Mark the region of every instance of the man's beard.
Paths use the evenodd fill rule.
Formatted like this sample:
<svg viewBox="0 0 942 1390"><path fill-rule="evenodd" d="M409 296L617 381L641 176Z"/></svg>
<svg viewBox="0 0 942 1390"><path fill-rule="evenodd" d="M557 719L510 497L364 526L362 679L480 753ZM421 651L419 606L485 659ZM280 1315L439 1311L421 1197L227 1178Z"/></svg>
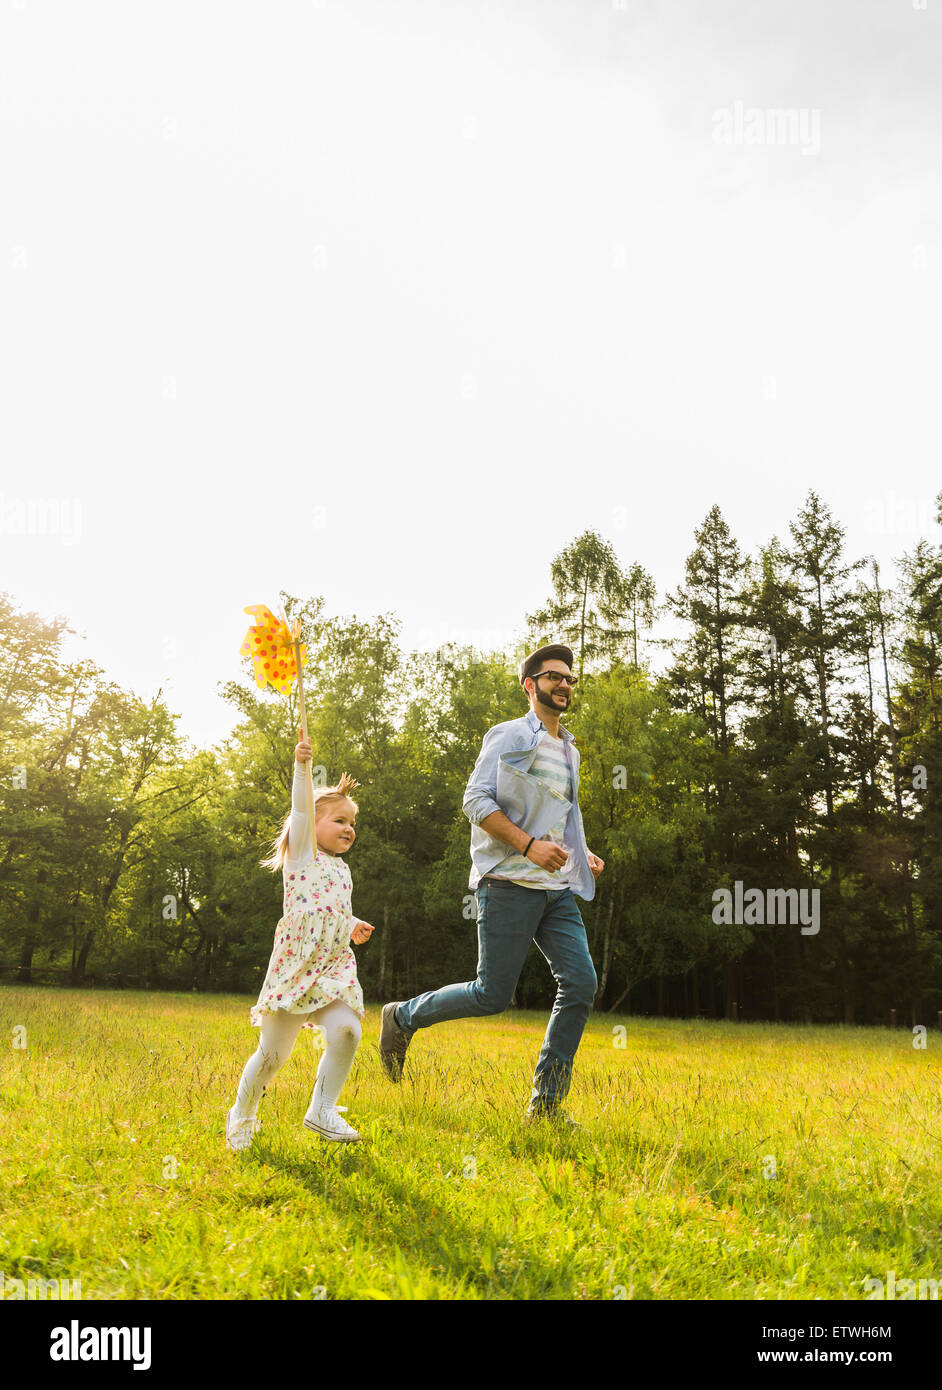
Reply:
<svg viewBox="0 0 942 1390"><path fill-rule="evenodd" d="M538 702L551 709L559 715L566 713L569 707L570 697L567 695L565 707L556 704L553 697L556 692L552 692L548 694L544 693L538 685L536 687L536 697ZM567 692L557 692L564 694Z"/></svg>

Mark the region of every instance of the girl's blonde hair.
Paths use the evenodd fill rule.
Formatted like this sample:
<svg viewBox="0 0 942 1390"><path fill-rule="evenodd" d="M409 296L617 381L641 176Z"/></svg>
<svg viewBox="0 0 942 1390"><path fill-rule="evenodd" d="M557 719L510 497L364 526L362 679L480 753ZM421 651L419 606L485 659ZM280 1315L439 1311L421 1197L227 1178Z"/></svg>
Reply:
<svg viewBox="0 0 942 1390"><path fill-rule="evenodd" d="M336 786L318 787L313 788L315 822L328 804L343 799L350 799L356 813L359 809L358 804L349 797L349 792L361 784L344 772ZM290 810L285 818L282 829L271 843L272 854L260 862L261 866L269 869L274 872L283 867L287 856L290 826L292 813Z"/></svg>

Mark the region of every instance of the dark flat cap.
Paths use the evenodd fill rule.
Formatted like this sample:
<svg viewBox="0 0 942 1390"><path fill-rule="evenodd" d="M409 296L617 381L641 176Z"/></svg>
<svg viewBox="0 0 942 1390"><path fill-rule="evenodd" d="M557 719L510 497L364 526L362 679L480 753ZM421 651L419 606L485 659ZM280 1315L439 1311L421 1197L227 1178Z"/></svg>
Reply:
<svg viewBox="0 0 942 1390"><path fill-rule="evenodd" d="M522 685L527 677L537 671L545 660L554 659L564 661L572 670L573 658L573 652L569 647L561 644L551 644L540 648L524 658L519 667L519 678Z"/></svg>

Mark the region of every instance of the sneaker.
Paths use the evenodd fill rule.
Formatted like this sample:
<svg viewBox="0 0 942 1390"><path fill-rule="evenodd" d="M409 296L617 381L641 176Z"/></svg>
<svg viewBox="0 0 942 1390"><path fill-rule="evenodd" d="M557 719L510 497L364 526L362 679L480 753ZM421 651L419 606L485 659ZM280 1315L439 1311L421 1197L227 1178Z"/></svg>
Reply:
<svg viewBox="0 0 942 1390"><path fill-rule="evenodd" d="M310 1111L305 1115L303 1123L306 1128L330 1140L342 1142L355 1142L360 1140L361 1135L340 1116L339 1110L346 1110L347 1107L331 1107L321 1106L316 1110Z"/></svg>
<svg viewBox="0 0 942 1390"><path fill-rule="evenodd" d="M397 1024L395 1017L396 1001L385 1005L382 1010L379 1049L380 1060L386 1074L390 1080L398 1083L401 1079L405 1055L412 1037Z"/></svg>
<svg viewBox="0 0 942 1390"><path fill-rule="evenodd" d="M229 1150L235 1152L248 1149L251 1145L254 1134L260 1126L255 1116L240 1120L233 1120L234 1106L227 1112L226 1121L226 1145Z"/></svg>
<svg viewBox="0 0 942 1390"><path fill-rule="evenodd" d="M582 1129L582 1126L558 1106L533 1108L531 1104L525 1113L525 1123L536 1123L544 1120L568 1129L577 1130Z"/></svg>

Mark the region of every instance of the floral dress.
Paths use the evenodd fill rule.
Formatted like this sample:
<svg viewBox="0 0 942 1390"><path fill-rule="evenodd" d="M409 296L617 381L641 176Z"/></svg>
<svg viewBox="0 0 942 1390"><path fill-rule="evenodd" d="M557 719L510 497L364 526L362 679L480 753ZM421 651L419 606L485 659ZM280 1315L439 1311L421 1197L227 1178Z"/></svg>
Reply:
<svg viewBox="0 0 942 1390"><path fill-rule="evenodd" d="M339 998L363 1018L365 1010L349 935L357 921L351 910L352 882L349 868L342 858L319 850L315 858L303 862L289 861L283 869L284 891L283 914L277 926L268 969L257 1001L250 1012L252 1026L261 1027L265 1013L283 1009L291 1013L312 1012ZM304 1023L305 1028L317 1028L315 1019Z"/></svg>

